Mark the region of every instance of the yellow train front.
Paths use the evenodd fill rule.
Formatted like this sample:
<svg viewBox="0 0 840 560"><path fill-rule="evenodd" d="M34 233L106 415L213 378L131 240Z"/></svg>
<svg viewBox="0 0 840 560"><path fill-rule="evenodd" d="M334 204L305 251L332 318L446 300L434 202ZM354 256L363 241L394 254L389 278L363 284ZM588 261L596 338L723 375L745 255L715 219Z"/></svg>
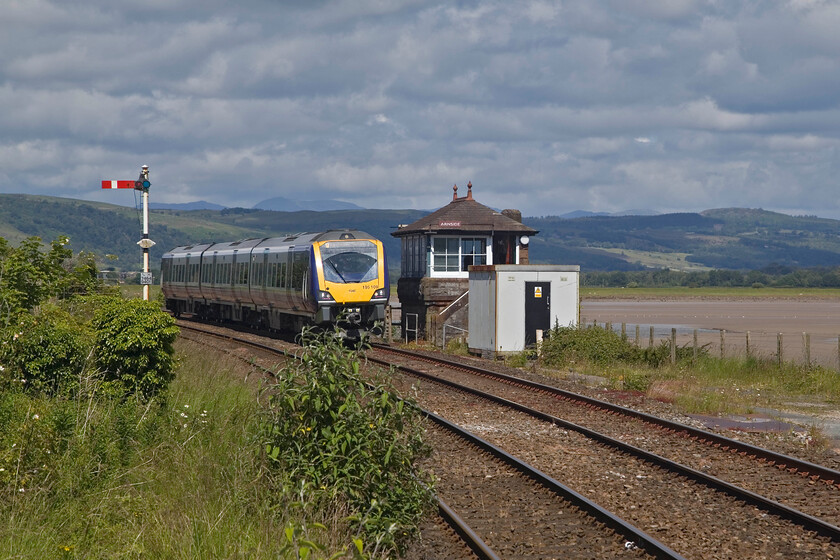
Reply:
<svg viewBox="0 0 840 560"><path fill-rule="evenodd" d="M312 241L312 262L314 269L312 288L317 310L313 322L322 324L337 323L346 330L369 329L378 321L382 322L385 318L385 310L389 297L389 281L384 249L382 242L360 231L332 231L321 235ZM352 337L354 332L348 332Z"/></svg>
<svg viewBox="0 0 840 560"><path fill-rule="evenodd" d="M324 326L338 324L348 336L357 337L384 319L389 296L388 270L382 242L363 231L344 229L304 233L278 238L250 239L233 242L178 247L166 253L161 262L162 286L167 308L177 315L190 314L203 319L234 322L280 330L300 330L306 323Z"/></svg>

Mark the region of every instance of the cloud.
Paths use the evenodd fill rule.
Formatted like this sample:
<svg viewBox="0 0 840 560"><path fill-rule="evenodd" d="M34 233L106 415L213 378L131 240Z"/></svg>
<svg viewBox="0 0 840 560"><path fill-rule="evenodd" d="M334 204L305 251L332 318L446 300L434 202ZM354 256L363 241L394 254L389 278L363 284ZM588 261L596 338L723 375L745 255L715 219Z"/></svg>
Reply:
<svg viewBox="0 0 840 560"><path fill-rule="evenodd" d="M732 206L799 208L808 213L840 217L835 181L840 163L840 58L840 5L822 0L771 0L760 5L699 0L558 2L553 0L462 2L357 0L229 3L218 0L164 0L124 2L36 0L5 5L0 32L0 190L106 200L98 188L101 179L131 177L142 162L151 165L156 201L187 202L193 198L245 208L272 196L294 196L301 191L375 207L435 208L449 202L452 184L473 181L475 198L494 207L517 207L527 214L559 214L577 209L613 211L645 207L660 211Z"/></svg>

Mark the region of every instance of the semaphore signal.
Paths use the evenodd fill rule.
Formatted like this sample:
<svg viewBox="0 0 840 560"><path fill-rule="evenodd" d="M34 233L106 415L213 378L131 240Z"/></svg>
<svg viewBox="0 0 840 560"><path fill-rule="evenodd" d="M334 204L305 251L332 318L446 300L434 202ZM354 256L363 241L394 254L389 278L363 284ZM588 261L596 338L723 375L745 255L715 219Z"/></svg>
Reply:
<svg viewBox="0 0 840 560"><path fill-rule="evenodd" d="M143 208L143 231L142 238L137 244L143 249L143 271L141 274L141 283L143 286L143 299L149 301L149 286L152 282L152 277L149 267L149 249L156 244L149 238L148 231L148 196L150 184L149 177L149 169L148 165L143 165L137 181L124 180L102 180L102 189L134 189L142 192Z"/></svg>

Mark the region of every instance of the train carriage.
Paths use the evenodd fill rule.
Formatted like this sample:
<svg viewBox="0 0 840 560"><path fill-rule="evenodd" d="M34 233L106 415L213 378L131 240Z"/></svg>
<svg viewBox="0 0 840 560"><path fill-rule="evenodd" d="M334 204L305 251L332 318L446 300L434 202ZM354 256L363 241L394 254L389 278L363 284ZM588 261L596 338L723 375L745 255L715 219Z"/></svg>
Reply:
<svg viewBox="0 0 840 560"><path fill-rule="evenodd" d="M279 329L299 329L305 324L329 325L339 323L351 337L369 329L384 318L389 295L388 272L382 243L365 232L350 229L298 234L285 237L250 239L234 242L177 247L163 255L161 264L162 276L161 284L168 309L177 315L188 313L205 319L230 321Z"/></svg>

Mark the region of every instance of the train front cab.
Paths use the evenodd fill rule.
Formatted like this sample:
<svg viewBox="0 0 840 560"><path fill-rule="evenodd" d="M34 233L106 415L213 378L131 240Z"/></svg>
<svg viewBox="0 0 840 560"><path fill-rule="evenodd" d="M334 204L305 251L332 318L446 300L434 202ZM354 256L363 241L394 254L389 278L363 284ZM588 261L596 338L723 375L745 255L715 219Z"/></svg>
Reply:
<svg viewBox="0 0 840 560"><path fill-rule="evenodd" d="M336 323L341 315L343 319L341 327L350 332L369 329L375 322L384 320L389 294L388 276L382 243L368 236L364 238L340 238L314 242L311 267L312 273L311 291L318 304L316 323Z"/></svg>

